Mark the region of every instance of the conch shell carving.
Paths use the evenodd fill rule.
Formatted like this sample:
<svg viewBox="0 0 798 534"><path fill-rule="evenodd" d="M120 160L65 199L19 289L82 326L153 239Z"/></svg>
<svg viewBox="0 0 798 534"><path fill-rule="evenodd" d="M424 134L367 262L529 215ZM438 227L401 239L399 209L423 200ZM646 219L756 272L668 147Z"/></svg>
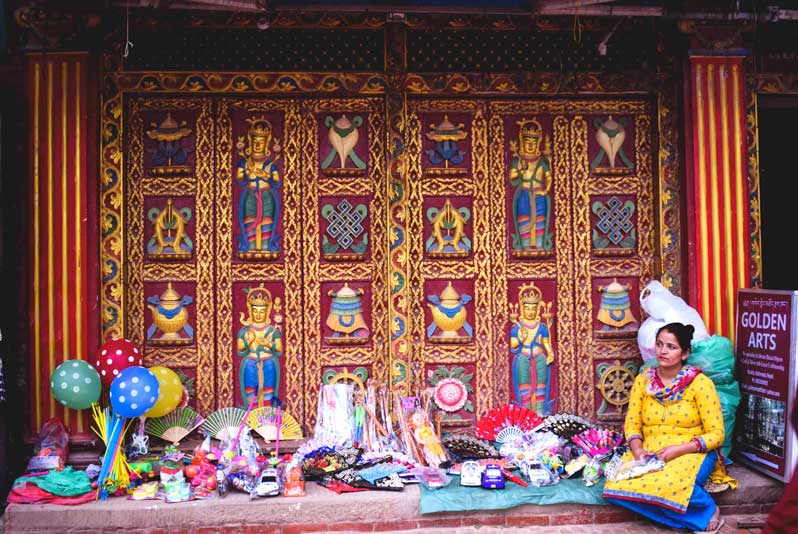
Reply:
<svg viewBox="0 0 798 534"><path fill-rule="evenodd" d="M625 130L622 124L619 123L610 116L607 120L600 124L596 132L596 139L599 145L604 151L607 154L610 168L615 168L615 161L619 151L622 146L625 139Z"/></svg>
<svg viewBox="0 0 798 534"><path fill-rule="evenodd" d="M361 117L356 117L351 121L345 114L335 120L331 117L327 117L324 124L329 128L328 133L328 138L340 161L340 168L345 168L346 161L355 148L359 139L359 134L358 129L363 122Z"/></svg>

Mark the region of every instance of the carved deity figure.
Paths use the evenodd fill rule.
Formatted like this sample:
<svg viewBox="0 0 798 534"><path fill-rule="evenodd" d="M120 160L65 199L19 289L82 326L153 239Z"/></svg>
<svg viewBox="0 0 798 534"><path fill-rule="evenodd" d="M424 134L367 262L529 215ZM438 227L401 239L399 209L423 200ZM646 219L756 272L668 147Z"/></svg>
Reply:
<svg viewBox="0 0 798 534"><path fill-rule="evenodd" d="M519 289L517 309L509 314L514 323L510 332L510 350L513 355L512 374L515 402L533 410L542 416L550 414L554 402L551 395L551 369L555 356L552 348L549 329L546 323L541 321L541 315L545 321L551 318L550 305L541 302L542 296L540 290L531 282ZM517 310L520 309L520 318Z"/></svg>
<svg viewBox="0 0 798 534"><path fill-rule="evenodd" d="M247 297L248 316L245 320L243 312L240 318L242 326L237 335L237 354L242 360L239 370L240 391L246 406L256 396L259 406L263 406L264 401L275 402L279 391L280 369L277 359L282 356L283 349L282 338L279 326L271 323L271 314L273 305L271 293L261 285L256 288L248 288ZM279 300L274 304L279 304Z"/></svg>
<svg viewBox="0 0 798 534"><path fill-rule="evenodd" d="M514 227L512 235L512 246L514 250L529 250L534 249L549 250L553 247L550 229L551 215L551 200L550 191L552 183L552 175L549 161L550 151L550 138L546 137L542 152L540 146L543 136L542 127L535 118L518 121L520 128L517 141L511 141L510 148L512 155L509 182L515 189L512 204L512 212Z"/></svg>
<svg viewBox="0 0 798 534"><path fill-rule="evenodd" d="M239 196L238 211L238 220L240 231L238 238L239 257L243 259L274 259L279 249L279 236L276 232L280 214L280 196L281 182L275 159L271 159L272 129L270 124L263 116L248 120L250 127L248 131L248 147L244 149L243 138L239 138L238 146L241 158L237 167L235 183L244 188ZM273 148L275 152L279 152L280 148L275 140Z"/></svg>

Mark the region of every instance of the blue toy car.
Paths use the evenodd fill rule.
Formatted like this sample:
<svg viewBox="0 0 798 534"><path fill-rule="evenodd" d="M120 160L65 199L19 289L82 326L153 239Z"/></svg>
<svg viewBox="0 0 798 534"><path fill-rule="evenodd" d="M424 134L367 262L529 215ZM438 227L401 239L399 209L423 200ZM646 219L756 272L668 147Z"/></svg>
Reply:
<svg viewBox="0 0 798 534"><path fill-rule="evenodd" d="M500 466L495 464L488 464L482 473L482 480L481 484L484 489L504 489L505 485L504 477Z"/></svg>

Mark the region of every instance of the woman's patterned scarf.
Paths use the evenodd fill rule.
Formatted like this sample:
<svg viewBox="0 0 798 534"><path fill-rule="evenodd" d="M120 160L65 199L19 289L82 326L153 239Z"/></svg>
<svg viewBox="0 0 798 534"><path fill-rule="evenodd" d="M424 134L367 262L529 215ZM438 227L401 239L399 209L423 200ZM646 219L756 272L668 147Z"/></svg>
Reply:
<svg viewBox="0 0 798 534"><path fill-rule="evenodd" d="M689 364L683 366L671 384L667 388L663 383L659 377L655 367L651 367L646 370L646 374L648 379L647 389L647 393L657 399L661 404L665 405L680 401L686 389L698 375L703 373L702 369Z"/></svg>

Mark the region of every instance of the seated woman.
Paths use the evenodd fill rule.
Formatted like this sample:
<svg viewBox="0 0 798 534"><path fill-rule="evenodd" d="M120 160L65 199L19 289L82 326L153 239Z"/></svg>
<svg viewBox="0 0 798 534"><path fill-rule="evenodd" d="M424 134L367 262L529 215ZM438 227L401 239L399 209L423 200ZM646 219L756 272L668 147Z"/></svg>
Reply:
<svg viewBox="0 0 798 534"><path fill-rule="evenodd" d="M607 481L603 495L610 501L670 527L701 532L717 532L724 523L712 498L703 488L708 479L736 487L736 481L727 476L722 456L714 450L722 445L724 438L724 427L719 399L712 381L698 368L687 364L694 327L676 322L661 327L656 336L656 356L659 366L649 368L637 376L632 388L625 424L626 439L630 449L624 456L624 461L641 460L652 453L665 462L665 469L634 478L613 482Z"/></svg>

